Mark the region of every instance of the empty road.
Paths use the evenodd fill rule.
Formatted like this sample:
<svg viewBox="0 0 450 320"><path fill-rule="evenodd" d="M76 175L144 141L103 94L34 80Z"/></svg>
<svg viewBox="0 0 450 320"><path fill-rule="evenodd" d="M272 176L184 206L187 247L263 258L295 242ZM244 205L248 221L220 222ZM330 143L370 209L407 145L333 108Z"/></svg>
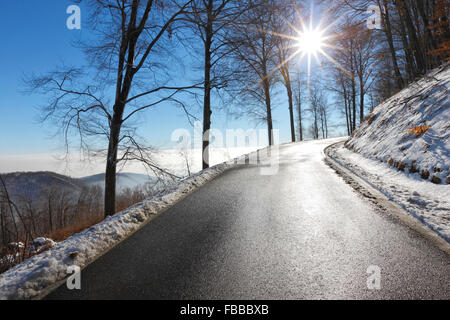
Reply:
<svg viewBox="0 0 450 320"><path fill-rule="evenodd" d="M323 162L323 149L333 141L320 141L281 146L279 172L274 175L261 175L260 167L254 165L242 166L229 171L190 195L83 270L81 274L82 290L70 292L64 285L49 295L46 299L413 299L450 299L450 258L408 227L376 209L349 186ZM369 290L367 286L367 270L372 265L381 269L380 290Z"/></svg>

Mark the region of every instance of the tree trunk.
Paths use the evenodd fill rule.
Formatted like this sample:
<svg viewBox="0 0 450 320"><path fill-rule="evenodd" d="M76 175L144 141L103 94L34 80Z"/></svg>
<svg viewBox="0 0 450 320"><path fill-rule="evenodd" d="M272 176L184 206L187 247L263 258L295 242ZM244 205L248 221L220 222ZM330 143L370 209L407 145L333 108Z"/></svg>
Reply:
<svg viewBox="0 0 450 320"><path fill-rule="evenodd" d="M364 83L362 70L361 69L359 74L360 90L360 123L362 123L364 119L364 110L365 96ZM362 61L361 62L362 64Z"/></svg>
<svg viewBox="0 0 450 320"><path fill-rule="evenodd" d="M400 26L400 31L403 45L403 49L405 54L406 64L406 69L408 73L409 77L409 81L412 81L417 75L418 74L416 66L414 60L409 42L406 34L406 30L403 22L401 20L399 24Z"/></svg>
<svg viewBox="0 0 450 320"><path fill-rule="evenodd" d="M50 232L54 231L53 230L53 224L52 205L51 203L52 199L51 195L49 195L48 200L48 210L49 220L49 224Z"/></svg>
<svg viewBox="0 0 450 320"><path fill-rule="evenodd" d="M29 205L29 209L30 217L32 224L33 231L33 235L36 235L36 224L34 211L32 207L32 203L30 201Z"/></svg>
<svg viewBox="0 0 450 320"><path fill-rule="evenodd" d="M356 82L355 78L356 76L354 72L352 72L352 76L351 83L352 91L351 95L352 101L352 118L353 116L352 123L352 134L356 127ZM353 55L351 61L352 67L352 71L353 69Z"/></svg>
<svg viewBox="0 0 450 320"><path fill-rule="evenodd" d="M297 103L298 120L298 124L299 136L300 141L303 141L303 136L302 115L301 97L299 95L299 100Z"/></svg>
<svg viewBox="0 0 450 320"><path fill-rule="evenodd" d="M290 121L291 131L291 141L294 142L295 142L296 138L295 131L295 124L293 106L293 96L292 89L290 81L289 80L286 86L287 86L287 92L289 104Z"/></svg>
<svg viewBox="0 0 450 320"><path fill-rule="evenodd" d="M318 114L317 114L318 112L317 107L315 107L316 111L315 109L314 118L314 139L316 139L316 141L319 137L318 119Z"/></svg>
<svg viewBox="0 0 450 320"><path fill-rule="evenodd" d="M322 135L322 139L323 139L327 138L325 136L325 112L323 108L320 108L320 115L321 127Z"/></svg>
<svg viewBox="0 0 450 320"><path fill-rule="evenodd" d="M353 116L352 123L352 129L353 127L352 133L355 129L356 131L356 88L355 81L353 78L352 83L352 118Z"/></svg>
<svg viewBox="0 0 450 320"><path fill-rule="evenodd" d="M432 32L430 28L430 24L428 16L428 12L429 8L428 6L428 2L424 0L419 0L421 1L417 1L417 8L420 15L422 19L425 37L425 42L428 47L429 48L426 49L431 51L436 49L437 48L437 44L435 40ZM428 66L430 69L434 67L438 66L438 62L434 59L432 55L427 56Z"/></svg>
<svg viewBox="0 0 450 320"><path fill-rule="evenodd" d="M207 10L208 18L205 30L205 50L204 73L204 93L203 128L203 136L202 157L203 169L209 168L210 163L210 152L209 148L210 142L211 117L212 113L211 106L211 49L213 33L212 18L213 0L208 0Z"/></svg>
<svg viewBox="0 0 450 320"><path fill-rule="evenodd" d="M263 79L262 81L265 98L266 112L267 118L268 138L269 146L272 146L274 144L273 137L273 124L271 107L270 86L269 79L269 75L267 71L267 60L263 60L262 64L263 74Z"/></svg>
<svg viewBox="0 0 450 320"><path fill-rule="evenodd" d="M348 103L347 92L344 84L343 86L343 93L345 110L346 122L348 135L350 136L351 134L351 130L350 126L351 120L349 112L349 107Z"/></svg>
<svg viewBox="0 0 450 320"><path fill-rule="evenodd" d="M1 201L0 204L0 223L2 239L2 249L6 248L7 243L6 236L6 232L4 220L4 212L5 212L3 203Z"/></svg>
<svg viewBox="0 0 450 320"><path fill-rule="evenodd" d="M389 8L387 2L387 0L383 0L384 12L384 29L389 47L391 55L393 65L396 78L397 86L399 90L403 89L404 85L404 81L401 74L398 64L395 48L393 41L393 38L391 25L389 13ZM380 9L382 13L383 11L380 3Z"/></svg>
<svg viewBox="0 0 450 320"><path fill-rule="evenodd" d="M263 81L264 90L265 96L265 100L267 116L268 137L269 145L270 146L274 145L273 136L273 125L272 116L271 105L270 88L269 81L266 76Z"/></svg>
<svg viewBox="0 0 450 320"><path fill-rule="evenodd" d="M104 205L105 217L114 215L116 208L116 174L117 160L118 148L120 132L120 124L121 120L114 118L110 130L110 140L108 150L107 160L106 164L105 183L105 198Z"/></svg>
<svg viewBox="0 0 450 320"><path fill-rule="evenodd" d="M414 76L423 75L426 70L422 53L423 51L421 47L418 39L416 30L413 23L409 10L405 1L403 0L397 0L396 4L399 11L400 20L405 23L408 34L409 39L413 50L413 55L414 55L418 71L418 73Z"/></svg>

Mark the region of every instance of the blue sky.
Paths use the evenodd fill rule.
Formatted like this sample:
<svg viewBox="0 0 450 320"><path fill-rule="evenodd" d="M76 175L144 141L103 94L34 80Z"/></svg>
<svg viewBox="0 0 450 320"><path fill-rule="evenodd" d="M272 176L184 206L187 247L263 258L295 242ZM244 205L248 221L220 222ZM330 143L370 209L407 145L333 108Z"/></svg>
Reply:
<svg viewBox="0 0 450 320"><path fill-rule="evenodd" d="M82 5L82 30L67 30L66 25L66 20L69 16L66 12L67 7L75 2L67 0L16 0L14 1L0 1L0 26L2 42L0 53L2 68L0 76L0 89L2 93L0 103L1 116L0 121L0 155L15 154L33 154L56 153L62 150L62 142L59 136L51 136L56 131L50 124L44 125L38 122L39 108L46 101L45 97L34 95L30 96L23 93L24 87L22 80L23 76L33 72L40 73L50 71L63 62L73 65L83 65L85 62L83 53L72 45L73 41L85 36L88 31L83 26L85 19ZM170 145L171 132L179 128L191 129L184 113L178 108L174 106L166 106L147 112L141 121L140 135L156 147L166 147ZM283 96L284 92L281 88L279 103L274 112L274 127L280 130L280 137L282 143L290 140L289 117L288 109ZM253 119L242 119L236 120L222 112L215 112L212 127L222 130L242 128L247 129L257 128ZM196 114L200 119L202 114Z"/></svg>

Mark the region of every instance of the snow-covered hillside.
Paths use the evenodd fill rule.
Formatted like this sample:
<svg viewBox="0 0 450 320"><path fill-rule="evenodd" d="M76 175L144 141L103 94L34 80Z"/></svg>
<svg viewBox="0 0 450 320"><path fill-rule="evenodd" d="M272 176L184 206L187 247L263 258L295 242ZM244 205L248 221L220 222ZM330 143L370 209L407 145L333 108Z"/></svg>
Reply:
<svg viewBox="0 0 450 320"><path fill-rule="evenodd" d="M386 196L389 200L394 202L429 229L433 231L440 237L450 243L450 186L443 184L433 184L418 177L413 174L405 174L400 171L393 171L387 164L379 161L369 159L359 154L352 152L344 147L342 143L328 148L327 155L339 164L349 170L358 177L369 183L370 186L376 189Z"/></svg>
<svg viewBox="0 0 450 320"><path fill-rule="evenodd" d="M407 88L378 106L366 119L346 144L346 147L368 158L384 162L397 169L404 172L438 184L450 184L450 98L449 94L450 84L450 62L444 66L435 70L419 81L412 84Z"/></svg>

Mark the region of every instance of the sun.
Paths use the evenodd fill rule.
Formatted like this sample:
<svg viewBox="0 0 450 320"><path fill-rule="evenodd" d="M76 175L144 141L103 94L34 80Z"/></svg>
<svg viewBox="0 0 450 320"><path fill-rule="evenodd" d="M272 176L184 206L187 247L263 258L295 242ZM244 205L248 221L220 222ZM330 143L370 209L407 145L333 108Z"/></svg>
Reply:
<svg viewBox="0 0 450 320"><path fill-rule="evenodd" d="M290 44L286 46L287 49L292 48L294 52L283 59L280 63L271 73L275 72L291 61L296 60L296 65L299 66L305 58L307 61L307 83L308 93L310 87L312 68L317 66L321 67L321 56L333 63L349 77L354 76L348 71L337 61L333 57L327 53L327 49L340 50L346 49L335 45L332 40L340 37L343 33L334 33L330 34L330 29L340 20L338 19L324 27L325 20L329 20L325 14L314 28L313 24L314 16L312 6L308 26L302 16L298 7L296 9L299 25L283 18L292 31L286 34L262 30L264 32L278 36L289 40ZM313 57L318 64L313 65Z"/></svg>
<svg viewBox="0 0 450 320"><path fill-rule="evenodd" d="M305 53L309 55L313 54L314 55L321 51L325 40L323 36L323 32L319 30L313 30L309 29L301 33L298 38L298 46L301 52Z"/></svg>

